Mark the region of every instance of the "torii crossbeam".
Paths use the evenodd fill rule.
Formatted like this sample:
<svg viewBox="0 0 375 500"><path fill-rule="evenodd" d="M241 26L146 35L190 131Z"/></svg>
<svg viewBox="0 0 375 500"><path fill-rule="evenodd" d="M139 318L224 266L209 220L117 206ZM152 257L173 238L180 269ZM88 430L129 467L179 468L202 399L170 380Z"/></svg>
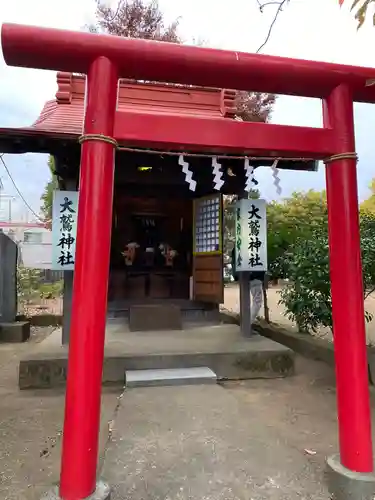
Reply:
<svg viewBox="0 0 375 500"><path fill-rule="evenodd" d="M32 68L87 73L87 105L82 142L79 195L79 211L65 415L60 495L64 500L82 500L95 492L102 373L111 227L112 218L115 136L141 143L158 142L157 118L137 115L137 137L127 137L127 114L116 114L118 78L129 78L319 98L324 100L324 128L292 127L261 124L232 123L221 130L214 121L193 119L186 135L192 147L198 141L214 139L215 146L226 150L267 151L270 157L305 153L317 159L327 158L326 174L329 223L330 260L341 462L347 469L363 473L373 471L373 465L365 334L362 275L361 265L353 111L353 101L375 103L375 69L332 64L194 47L174 44L9 24L2 26L2 45L5 62L10 65ZM170 116L168 120L172 148L185 137L178 118Z"/></svg>

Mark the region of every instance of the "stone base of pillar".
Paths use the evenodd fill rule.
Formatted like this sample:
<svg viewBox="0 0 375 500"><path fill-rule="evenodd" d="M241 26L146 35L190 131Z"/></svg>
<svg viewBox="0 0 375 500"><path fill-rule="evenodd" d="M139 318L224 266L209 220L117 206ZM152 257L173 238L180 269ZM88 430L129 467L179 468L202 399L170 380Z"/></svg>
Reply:
<svg viewBox="0 0 375 500"><path fill-rule="evenodd" d="M327 458L327 479L329 491L332 500L374 500L375 496L375 473L360 473L351 471L347 469L341 464L339 455L335 455Z"/></svg>
<svg viewBox="0 0 375 500"><path fill-rule="evenodd" d="M111 490L109 486L105 483L101 481L99 481L96 486L96 491L91 495L84 500L110 500L111 494ZM59 487L57 486L44 495L40 500L62 500L59 494Z"/></svg>

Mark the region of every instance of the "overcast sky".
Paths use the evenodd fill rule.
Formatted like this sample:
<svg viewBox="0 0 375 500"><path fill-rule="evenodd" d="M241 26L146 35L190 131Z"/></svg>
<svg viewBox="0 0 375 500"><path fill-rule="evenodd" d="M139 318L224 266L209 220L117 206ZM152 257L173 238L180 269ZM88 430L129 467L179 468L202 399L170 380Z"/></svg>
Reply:
<svg viewBox="0 0 375 500"><path fill-rule="evenodd" d="M375 29L368 23L357 33L355 20L347 8L338 8L338 0L291 0L279 17L269 41L262 52L274 55L375 67ZM207 46L218 48L251 52L256 50L264 40L276 8L269 5L261 15L255 0L158 0L167 20L173 20L180 16L180 33L187 42L193 39L203 39ZM0 54L0 127L28 126L36 119L45 101L53 97L56 91L55 74L51 72L7 67ZM0 23L12 22L75 30L80 30L94 18L95 0L14 0L10 2L0 1ZM358 169L360 199L368 195L367 185L375 174L375 107L370 105L355 105L355 115L357 150L360 159ZM21 192L35 210L39 211L41 191L49 176L46 155L8 155L4 157ZM279 97L273 115L273 123L314 126L321 126L321 106L319 100L285 97ZM303 173L281 172L282 196L288 196L293 190L324 189L324 171L322 167L318 173ZM261 194L268 199L277 198L269 168L257 173ZM0 164L0 175L7 193L15 193L14 189Z"/></svg>

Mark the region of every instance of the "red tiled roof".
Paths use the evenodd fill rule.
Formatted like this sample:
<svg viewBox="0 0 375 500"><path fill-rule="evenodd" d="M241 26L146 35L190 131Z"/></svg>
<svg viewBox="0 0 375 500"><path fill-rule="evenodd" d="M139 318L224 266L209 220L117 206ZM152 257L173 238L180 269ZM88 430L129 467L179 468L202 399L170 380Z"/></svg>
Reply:
<svg viewBox="0 0 375 500"><path fill-rule="evenodd" d="M233 103L235 95L234 91L222 91L218 89L178 86L172 86L164 84L154 84L136 83L122 80L120 84L118 100L118 110L123 111L138 111L144 113L190 115L215 118L233 117ZM85 87L85 77L68 73L57 73L57 79L58 89L56 95L56 99L46 102L40 115L32 126L36 130L60 133L74 134L81 135L83 126Z"/></svg>

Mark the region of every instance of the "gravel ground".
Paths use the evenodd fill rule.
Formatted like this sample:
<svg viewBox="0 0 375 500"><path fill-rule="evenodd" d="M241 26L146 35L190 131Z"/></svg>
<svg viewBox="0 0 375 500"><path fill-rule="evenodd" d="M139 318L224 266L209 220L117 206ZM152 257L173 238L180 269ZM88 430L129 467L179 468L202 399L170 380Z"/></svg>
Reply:
<svg viewBox="0 0 375 500"><path fill-rule="evenodd" d="M53 483L58 481L60 465L60 444L63 420L64 402L64 390L19 391L18 386L18 369L19 361L27 351L32 350L34 346L45 338L53 331L53 327L33 328L30 340L23 344L0 344L0 434L1 438L0 457L0 500L39 500L42 494L49 489ZM106 390L103 395L101 440L103 449L108 437L108 423L113 417L118 400L118 390L114 391Z"/></svg>
<svg viewBox="0 0 375 500"><path fill-rule="evenodd" d="M268 291L268 305L270 313L270 320L275 323L285 326L293 330L297 331L296 325L285 316L285 310L282 305L278 304L279 298L279 288L270 288ZM235 284L225 287L224 300L224 307L229 310L236 312L239 312L239 287ZM375 345L375 294L371 294L365 301L365 309L374 315L374 320L366 325L367 345ZM322 328L317 332L316 336L332 341L332 332L327 328Z"/></svg>

